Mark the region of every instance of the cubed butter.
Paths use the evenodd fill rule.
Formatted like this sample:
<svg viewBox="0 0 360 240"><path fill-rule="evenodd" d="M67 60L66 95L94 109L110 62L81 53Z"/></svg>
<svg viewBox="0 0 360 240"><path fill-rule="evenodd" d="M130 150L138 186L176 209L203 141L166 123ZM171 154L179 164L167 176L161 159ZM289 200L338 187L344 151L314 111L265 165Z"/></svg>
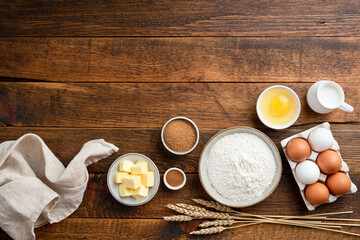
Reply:
<svg viewBox="0 0 360 240"><path fill-rule="evenodd" d="M135 197L136 201L140 201L144 199L146 197Z"/></svg>
<svg viewBox="0 0 360 240"><path fill-rule="evenodd" d="M136 189L135 190L132 196L136 198L143 197L141 198L147 197L149 189L149 188L143 186L143 185L139 185L141 186Z"/></svg>
<svg viewBox="0 0 360 240"><path fill-rule="evenodd" d="M139 175L128 175L123 178L123 185L127 188L136 189L140 187L141 183L141 176Z"/></svg>
<svg viewBox="0 0 360 240"><path fill-rule="evenodd" d="M150 187L154 186L154 180L155 176L153 171L148 171L147 173L143 174L141 174L141 184L146 187Z"/></svg>
<svg viewBox="0 0 360 240"><path fill-rule="evenodd" d="M124 172L116 172L114 176L115 183L116 183L120 184L123 183L123 178L130 175L128 174L130 173Z"/></svg>
<svg viewBox="0 0 360 240"><path fill-rule="evenodd" d="M132 173L135 174L144 174L148 172L148 163L144 161L140 161L136 162L134 166L132 168Z"/></svg>
<svg viewBox="0 0 360 240"><path fill-rule="evenodd" d="M119 191L120 197L125 197L132 196L134 193L134 189L132 189L126 188L124 184L120 184L119 187Z"/></svg>
<svg viewBox="0 0 360 240"><path fill-rule="evenodd" d="M132 172L132 168L134 165L135 164L131 161L127 160L122 160L121 162L120 160L119 169L120 173L121 171L130 173Z"/></svg>

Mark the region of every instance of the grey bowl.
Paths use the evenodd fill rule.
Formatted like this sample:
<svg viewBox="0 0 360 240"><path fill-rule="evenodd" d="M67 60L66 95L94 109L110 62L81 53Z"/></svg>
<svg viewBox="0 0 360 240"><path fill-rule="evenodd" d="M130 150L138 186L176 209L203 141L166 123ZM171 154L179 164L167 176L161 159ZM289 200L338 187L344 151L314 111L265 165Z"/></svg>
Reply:
<svg viewBox="0 0 360 240"><path fill-rule="evenodd" d="M279 152L277 148L271 139L266 135L260 131L256 129L248 127L235 127L223 130L214 135L207 143L204 148L201 154L199 164L199 175L201 183L206 192L215 200L225 205L238 208L251 206L264 200L273 192L279 183L281 177L282 169L282 165L281 158ZM209 156L211 149L218 140L227 135L233 134L234 133L245 133L254 134L265 142L271 150L274 156L276 169L274 177L270 185L269 185L261 196L252 199L248 199L245 201L236 201L226 198L217 192L215 188L211 184L208 177L207 170L207 159Z"/></svg>
<svg viewBox="0 0 360 240"><path fill-rule="evenodd" d="M151 200L155 195L159 189L160 179L160 175L158 169L155 164L151 159L144 155L137 153L129 153L121 156L114 161L110 167L108 173L107 178L107 182L108 188L111 194L116 200L125 205L130 206L139 206L145 204ZM155 175L155 182L153 187L149 188L149 193L147 197L139 201L132 197L120 197L118 188L119 184L114 183L114 173L118 170L119 164L121 160L129 160L135 163L140 160L148 162L150 171L154 171Z"/></svg>

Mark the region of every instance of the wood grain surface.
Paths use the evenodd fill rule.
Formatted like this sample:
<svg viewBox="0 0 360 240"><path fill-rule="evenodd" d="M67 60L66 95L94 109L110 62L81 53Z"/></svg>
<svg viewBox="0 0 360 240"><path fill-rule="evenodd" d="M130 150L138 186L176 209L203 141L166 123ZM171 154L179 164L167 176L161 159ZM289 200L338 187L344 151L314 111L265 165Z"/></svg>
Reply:
<svg viewBox="0 0 360 240"><path fill-rule="evenodd" d="M88 167L89 172L96 173L106 173L114 160L125 153L134 152L143 154L155 161L160 172L163 173L169 168L175 166L181 168L187 173L197 173L198 169L198 163L200 154L207 141L216 133L223 129L207 129L200 128L200 140L198 145L194 151L184 156L177 156L169 153L162 144L160 135L161 133L161 128L67 128L21 127L1 127L0 142L14 140L27 133L34 133L40 136L59 159L66 167L81 148L84 143L90 140L95 139L102 138L114 144L120 148L118 152L105 159L98 162ZM355 137L360 135L360 125L346 124L331 124L332 133L339 144L341 154L351 170L351 174L360 174L360 138ZM290 175L290 170L281 149L280 141L285 138L291 136L314 126L314 124L307 124L309 125L295 126L281 131L273 130L266 128L258 128L270 137L277 146L281 155L283 162L283 172Z"/></svg>
<svg viewBox="0 0 360 240"><path fill-rule="evenodd" d="M161 127L169 118L180 115L184 115L194 120L199 128L225 128L237 125L245 125L253 127L263 127L256 114L256 101L262 91L274 84L268 83L191 83L128 83L124 84L108 83L81 84L75 83L50 83L22 82L12 83L2 82L0 88L1 105L8 106L8 112L3 112L1 117L3 125L16 126L74 127ZM306 103L306 92L311 84L297 83L284 84L298 93L302 106L301 115L295 125L328 121L333 122L359 122L360 114L356 109L356 103L360 101L360 84L356 82L348 82L344 87L348 102L355 107L355 112L349 115L339 109L327 115L314 113Z"/></svg>
<svg viewBox="0 0 360 240"><path fill-rule="evenodd" d="M81 206L68 218L60 222L35 229L37 239L273 239L354 239L349 236L317 230L268 224L248 227L211 236L195 237L187 234L198 226L199 220L188 223L168 223L160 218L174 213L164 207L167 203L188 202L194 197L210 199L201 186L197 172L199 156L207 141L218 131L232 126L249 126L257 128L269 136L280 149L279 143L282 139L326 121L330 122L335 139L339 142L342 156L349 166L352 181L359 186L360 180L360 114L358 110L360 90L360 2L355 0L326 1L246 0L154 1L132 0L127 1L99 0L88 1L38 0L0 1L0 141L15 140L24 134L31 132L39 135L66 167L87 140L102 138L118 146L119 152L89 167L90 178ZM169 191L161 184L157 196L147 204L139 207L127 207L118 203L107 190L106 180L108 167L118 156L129 152L140 152L154 160L162 174L170 167L179 167L187 173L188 182L181 191ZM259 122L255 109L257 97L266 88L276 84L287 85L298 93L302 106L300 117L294 126L282 131L270 130ZM275 192L263 202L241 210L249 213L268 214L308 214L287 162L280 150L283 163L282 178ZM170 117L184 115L194 120L200 129L200 142L196 149L186 156L175 156L167 152L160 141L161 127ZM306 91L312 83L324 79L339 82L346 92L346 101L355 107L354 113L349 114L338 110L326 115L315 114L306 104ZM313 213L353 210L347 217L360 218L359 203L360 194L344 195L334 203L321 205ZM0 239L11 239L6 233L0 230ZM344 228L356 232L360 230Z"/></svg>
<svg viewBox="0 0 360 240"><path fill-rule="evenodd" d="M221 1L208 1L204 0L196 1L189 0L183 1L144 1L140 0L126 1L103 1L99 0L87 1L67 1L55 0L39 1L24 0L20 1L2 1L0 7L0 22L1 36L355 36L360 34L360 2L355 0L330 1L302 0L297 1L275 0Z"/></svg>
<svg viewBox="0 0 360 240"><path fill-rule="evenodd" d="M1 78L2 81L20 81L16 78L33 79L45 81L68 82L313 82L323 79L327 79L339 82L355 81L360 78L360 38L356 37L344 38L245 38L234 37L204 38L35 38L31 37L9 38L0 37L0 76L16 79Z"/></svg>
<svg viewBox="0 0 360 240"><path fill-rule="evenodd" d="M70 217L75 218L103 218L132 219L156 219L176 214L176 213L166 208L166 204L172 203L173 204L181 202L193 204L190 199L195 198L211 199L203 189L197 174L187 174L187 183L180 191L172 191L166 188L165 184L161 184L158 192L154 198L146 205L137 207L126 207L116 201L108 191L106 182L107 174L98 174L90 174L90 178L84 199L78 210ZM241 209L244 212L256 214L262 214L277 215L281 214L288 215L305 215L309 213L302 199L297 185L292 175L288 174L283 174L278 187L267 199L253 206ZM357 206L345 203L352 202L358 202L360 199L360 194L356 193L343 196L331 204L325 204L310 213L322 213L340 211L348 211L353 210L355 213L347 215L347 217L360 218L360 213ZM357 184L360 180L360 176L352 174L350 179Z"/></svg>

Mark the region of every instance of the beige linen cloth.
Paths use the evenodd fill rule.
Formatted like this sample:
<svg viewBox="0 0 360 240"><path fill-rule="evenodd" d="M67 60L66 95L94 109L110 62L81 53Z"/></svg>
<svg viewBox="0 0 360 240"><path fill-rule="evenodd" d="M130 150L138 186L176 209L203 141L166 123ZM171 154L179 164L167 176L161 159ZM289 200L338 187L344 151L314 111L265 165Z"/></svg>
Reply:
<svg viewBox="0 0 360 240"><path fill-rule="evenodd" d="M35 239L34 227L38 227L48 223L55 223L60 221L72 214L81 204L88 180L88 175L87 166L109 156L119 150L116 146L101 139L93 140L85 143L80 151L68 165L66 169L51 151L40 137L34 134L27 134L14 141L8 141L0 144L0 226L8 235L17 240Z"/></svg>

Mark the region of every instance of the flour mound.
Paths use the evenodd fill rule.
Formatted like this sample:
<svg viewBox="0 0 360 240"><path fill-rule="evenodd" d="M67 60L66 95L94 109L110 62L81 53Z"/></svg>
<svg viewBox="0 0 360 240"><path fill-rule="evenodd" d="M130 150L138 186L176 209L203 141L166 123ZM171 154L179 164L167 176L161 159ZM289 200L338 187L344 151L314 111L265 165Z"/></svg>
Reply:
<svg viewBox="0 0 360 240"><path fill-rule="evenodd" d="M210 182L219 194L231 200L238 201L250 200L261 195L271 183L274 177L276 168L275 164L275 160L271 150L264 141L255 135L246 133L235 133L223 137L216 142L210 151L209 157L207 161L207 171Z"/></svg>

